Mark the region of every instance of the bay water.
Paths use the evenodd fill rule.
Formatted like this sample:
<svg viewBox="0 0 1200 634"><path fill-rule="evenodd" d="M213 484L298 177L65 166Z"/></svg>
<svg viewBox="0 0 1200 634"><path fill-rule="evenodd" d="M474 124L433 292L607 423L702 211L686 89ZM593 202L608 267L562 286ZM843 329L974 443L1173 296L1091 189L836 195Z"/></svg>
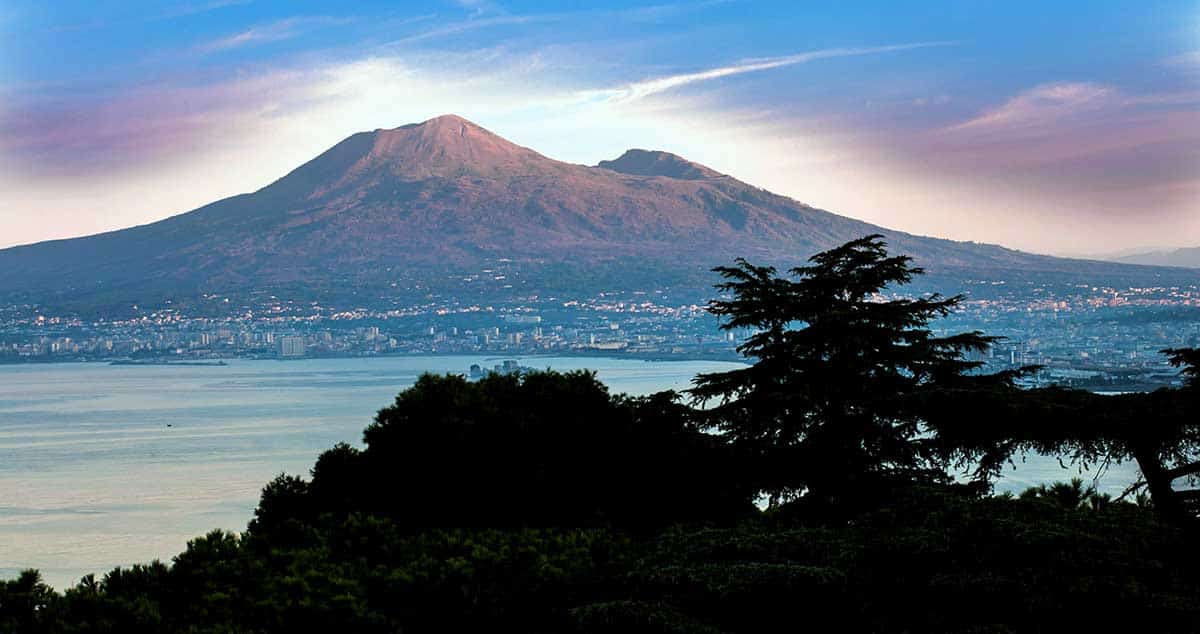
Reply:
<svg viewBox="0 0 1200 634"><path fill-rule="evenodd" d="M393 356L376 358L276 360L229 360L227 366L115 366L93 363L0 366L0 578L11 578L24 568L38 568L49 584L64 590L88 572L99 576L115 566L170 558L185 548L188 539L216 528L243 531L264 484L280 473L306 475L319 453L338 442L360 444L362 428L423 372L463 374L474 363L489 368L501 359L478 356ZM638 394L687 389L696 373L728 370L740 364L708 361L666 361L565 357L525 357L523 365L560 370L591 368L612 392ZM1077 470L1063 470L1054 459L1033 457L1005 475L997 489L1019 491L1033 484L1079 477ZM1101 491L1118 492L1134 479L1131 465L1114 466L1099 482Z"/></svg>

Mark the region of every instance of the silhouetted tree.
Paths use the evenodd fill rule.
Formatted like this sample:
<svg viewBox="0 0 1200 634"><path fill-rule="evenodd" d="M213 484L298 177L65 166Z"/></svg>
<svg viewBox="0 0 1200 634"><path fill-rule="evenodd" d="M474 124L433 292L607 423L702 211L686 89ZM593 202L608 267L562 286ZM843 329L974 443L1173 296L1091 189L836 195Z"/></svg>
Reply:
<svg viewBox="0 0 1200 634"><path fill-rule="evenodd" d="M39 572L35 570L24 570L14 580L0 580L0 632L27 632L34 633L48 630L50 625L45 617L46 610L50 608L55 598L54 592L43 582Z"/></svg>
<svg viewBox="0 0 1200 634"><path fill-rule="evenodd" d="M364 433L365 450L339 445L319 456L308 486L281 478L266 489L255 520L255 530L279 530L295 539L297 527L285 530L286 523L296 517L363 510L383 514L411 527L609 526L642 530L681 521L730 520L751 512L751 490L738 479L734 452L718 437L693 429L693 412L671 392L637 398L611 395L591 372L534 372L521 375L491 375L475 383L460 377L425 375L381 412Z"/></svg>
<svg viewBox="0 0 1200 634"><path fill-rule="evenodd" d="M1163 354L1167 355L1170 362L1174 367L1181 368L1181 372L1185 379L1185 387L1195 390L1200 390L1200 348L1178 348L1161 350Z"/></svg>
<svg viewBox="0 0 1200 634"><path fill-rule="evenodd" d="M758 487L775 501L807 491L814 496L836 498L892 474L916 475L931 465L916 396L939 385L955 382L980 364L963 359L963 351L985 349L994 339L975 332L940 337L928 328L930 321L950 313L962 297L885 298L879 293L907 283L922 272L907 256L889 256L880 235L871 235L811 257L810 265L791 269L792 277L779 276L774 268L738 260L736 266L713 269L727 280L715 287L733 296L711 302L709 311L724 319L722 329L754 331L738 350L755 361L749 368L697 376L691 395L699 403L716 401L707 419L740 449L756 456Z"/></svg>
<svg viewBox="0 0 1200 634"><path fill-rule="evenodd" d="M954 456L960 465L974 465L976 479L990 482L1014 456L1030 451L1060 457L1083 466L1100 466L1108 462L1136 461L1142 478L1127 494L1146 489L1155 508L1162 516L1176 522L1193 523L1200 510L1200 490L1175 488L1174 483L1185 478L1197 483L1200 472L1200 391L1196 387L1200 355L1195 349L1163 350L1182 371L1187 381L1182 389L1163 388L1149 393L1106 395L1058 387L1024 390L1011 386L995 386L987 390L946 389L930 395L925 406L926 418L947 456Z"/></svg>
<svg viewBox="0 0 1200 634"><path fill-rule="evenodd" d="M1019 496L1023 499L1038 499L1050 501L1066 509L1098 509L1112 502L1111 496L1097 491L1094 485L1085 488L1082 478L1073 478L1068 482L1062 482L1046 483L1027 489Z"/></svg>

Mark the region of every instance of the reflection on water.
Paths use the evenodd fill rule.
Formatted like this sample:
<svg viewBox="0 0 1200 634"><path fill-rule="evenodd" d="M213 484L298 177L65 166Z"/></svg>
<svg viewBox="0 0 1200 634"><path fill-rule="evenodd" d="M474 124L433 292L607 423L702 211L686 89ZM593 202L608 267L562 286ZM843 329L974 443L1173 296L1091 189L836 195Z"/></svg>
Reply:
<svg viewBox="0 0 1200 634"><path fill-rule="evenodd" d="M25 567L39 568L50 584L63 589L88 572L102 573L115 566L171 556L182 550L188 539L215 528L244 529L264 483L280 473L306 474L319 452L339 441L357 443L374 414L425 371L463 373L472 364L493 365L492 358L423 356L286 361L231 360L228 366L113 366L94 364L0 366L0 577L10 578ZM736 367L723 362L647 362L632 360L545 357L521 359L524 364L561 370L588 367L615 392L642 394L668 389L684 390L696 374ZM1034 483L1070 478L1076 471L1063 471L1054 460L1034 458L1007 476L999 488L1020 490ZM1101 489L1118 492L1131 478L1131 467L1112 468Z"/></svg>

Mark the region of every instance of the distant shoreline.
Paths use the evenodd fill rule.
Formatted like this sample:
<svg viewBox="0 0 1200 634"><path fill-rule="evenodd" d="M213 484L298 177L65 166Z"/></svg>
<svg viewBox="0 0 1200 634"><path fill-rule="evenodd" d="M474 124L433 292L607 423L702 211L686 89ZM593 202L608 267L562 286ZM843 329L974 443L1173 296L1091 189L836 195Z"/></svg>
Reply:
<svg viewBox="0 0 1200 634"><path fill-rule="evenodd" d="M738 363L746 363L745 357L731 353L695 354L681 354L661 353L655 354L623 353L613 350L571 350L517 354L500 351L458 352L408 352L369 354L326 354L295 357L259 356L227 356L197 359L175 360L167 356L146 359L80 358L33 359L27 358L0 360L0 366L47 365L82 363L126 367L230 367L232 361L268 361L289 362L342 359L376 359L426 357L460 357L467 359L505 360L509 359L529 361L523 365L536 366L535 360L541 358L562 358L626 360L650 362L699 362L712 361ZM1152 392L1160 388L1171 387L1168 383L1139 383L1063 386L1101 393Z"/></svg>
<svg viewBox="0 0 1200 634"><path fill-rule="evenodd" d="M109 362L108 365L113 366L153 366L157 367L168 366L191 366L222 367L230 365L223 359L209 361L205 360L187 361L155 360L114 360Z"/></svg>
<svg viewBox="0 0 1200 634"><path fill-rule="evenodd" d="M235 355L195 359L176 360L169 357L158 357L143 359L113 358L36 358L28 357L0 359L0 365L33 365L75 363L90 363L120 366L214 366L228 365L228 361L241 360L276 361L286 362L325 359L363 359L432 356L455 357L480 357L500 359L531 359L553 357L623 359L659 362L668 361L718 361L741 362L744 358L734 353L692 354L659 353L655 354L625 353L612 350L583 351L579 350L541 351L524 354L514 352L494 351L464 352L410 352L367 354L328 354L291 357L263 356L239 356Z"/></svg>

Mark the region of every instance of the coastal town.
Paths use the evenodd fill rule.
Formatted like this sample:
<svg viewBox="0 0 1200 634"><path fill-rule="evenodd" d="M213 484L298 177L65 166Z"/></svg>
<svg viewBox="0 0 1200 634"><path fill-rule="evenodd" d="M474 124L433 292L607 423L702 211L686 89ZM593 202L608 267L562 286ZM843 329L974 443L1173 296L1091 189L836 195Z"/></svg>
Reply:
<svg viewBox="0 0 1200 634"><path fill-rule="evenodd" d="M484 354L514 358L539 355L578 355L665 359L739 359L736 347L750 332L723 330L701 302L674 302L669 291L604 293L588 298L527 297L511 302L465 303L453 300L349 310L279 301L237 307L223 316L190 316L170 307L146 311L134 318L112 321L43 314L31 307L0 308L0 363L75 361L159 363L199 362L233 358L288 359L415 354ZM1077 286L968 294L955 313L936 324L942 332L977 330L1003 338L975 357L987 372L1033 365L1044 367L1031 381L1108 389L1140 389L1177 382L1177 373L1158 352L1164 348L1200 345L1200 288L1112 288Z"/></svg>

